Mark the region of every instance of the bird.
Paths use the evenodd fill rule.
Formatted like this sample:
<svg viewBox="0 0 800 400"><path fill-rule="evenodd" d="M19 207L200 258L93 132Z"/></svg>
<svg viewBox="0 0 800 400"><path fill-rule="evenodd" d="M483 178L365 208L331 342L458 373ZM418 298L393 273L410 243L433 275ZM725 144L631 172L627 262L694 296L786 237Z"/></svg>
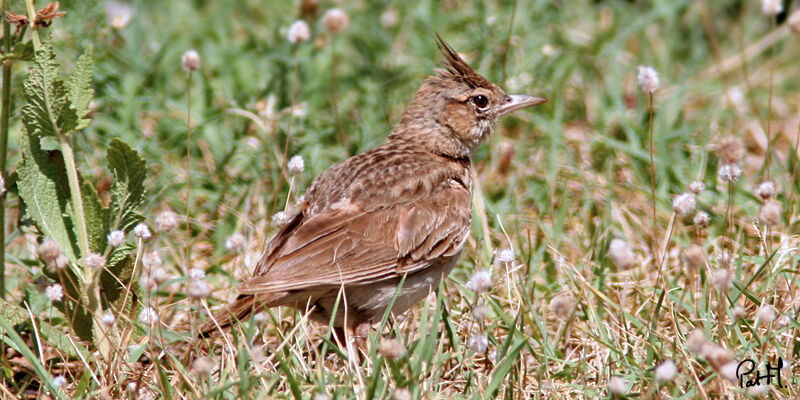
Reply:
<svg viewBox="0 0 800 400"><path fill-rule="evenodd" d="M333 165L314 179L295 212L267 245L251 277L239 285L237 299L208 320L199 330L200 336L207 337L265 308L287 306L308 311L310 318L327 326L331 321L337 335L350 328L361 339L370 325L381 320L389 307L394 315L402 314L434 290L453 268L470 234L473 190L471 155L492 133L493 127L499 118L514 111L544 103L546 98L528 95L510 95L470 67L454 49L436 33L437 46L444 58L441 68L425 80L384 143Z"/></svg>

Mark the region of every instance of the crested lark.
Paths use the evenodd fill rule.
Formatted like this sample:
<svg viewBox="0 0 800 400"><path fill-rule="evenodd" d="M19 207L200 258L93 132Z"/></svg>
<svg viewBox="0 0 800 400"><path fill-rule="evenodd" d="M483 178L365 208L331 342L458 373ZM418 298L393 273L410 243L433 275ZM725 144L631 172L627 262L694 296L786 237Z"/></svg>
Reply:
<svg viewBox="0 0 800 400"><path fill-rule="evenodd" d="M392 313L402 313L430 293L452 269L469 235L472 216L472 185L470 157L480 143L489 136L498 118L513 111L543 103L546 99L525 95L508 95L502 89L474 71L456 52L437 35L439 48L445 57L444 68L427 79L403 114L400 121L382 145L352 157L331 167L314 180L296 214L274 237L257 265L253 277L238 287L239 298L200 329L202 335L227 326L264 307L287 305L303 310L309 308L313 319L328 324L338 298L339 303L333 324L337 329L361 327L381 319L396 293Z"/></svg>

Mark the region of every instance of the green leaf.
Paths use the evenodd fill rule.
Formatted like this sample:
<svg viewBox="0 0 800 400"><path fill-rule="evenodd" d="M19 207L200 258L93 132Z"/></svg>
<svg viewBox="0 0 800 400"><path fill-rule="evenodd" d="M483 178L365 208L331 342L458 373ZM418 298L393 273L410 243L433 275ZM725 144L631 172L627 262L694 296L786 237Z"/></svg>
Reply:
<svg viewBox="0 0 800 400"><path fill-rule="evenodd" d="M68 134L78 126L79 117L75 110L70 106L67 89L63 81L58 78L58 65L55 61L55 57L49 42L45 42L35 55L27 77L23 84L26 103L21 109L22 120L29 135L38 136L59 136Z"/></svg>
<svg viewBox="0 0 800 400"><path fill-rule="evenodd" d="M511 369L517 362L519 358L521 349L525 346L526 342L525 340L518 340L504 358L500 361L492 372L490 380L486 390L486 398L494 398L497 396L497 392L507 377L508 374Z"/></svg>
<svg viewBox="0 0 800 400"><path fill-rule="evenodd" d="M19 324L28 319L28 315L27 311L23 308L11 302L4 299L0 299L0 319L7 321L9 326L13 326ZM0 334L5 334L5 331L0 327Z"/></svg>
<svg viewBox="0 0 800 400"><path fill-rule="evenodd" d="M51 394L60 399L65 399L62 392L57 389L53 384L53 377L45 368L43 364L16 331L14 331L12 325L6 320L0 317L0 328L5 333L0 338L4 343L13 348L22 355L28 362L36 374L47 387Z"/></svg>
<svg viewBox="0 0 800 400"><path fill-rule="evenodd" d="M89 240L90 248L92 252L103 253L107 244L107 240L104 225L106 219L107 209L103 208L100 202L99 197L94 186L84 179L80 179L81 195L83 202L84 218L86 225L87 233Z"/></svg>
<svg viewBox="0 0 800 400"><path fill-rule="evenodd" d="M119 309L124 298L125 288L123 285L127 285L130 281L133 273L134 259L126 254L135 247L129 243L119 247L112 252L107 264L108 268L101 273L100 280L101 290L104 303L104 308L108 308L109 303L114 305L114 308ZM129 300L127 306L130 307L132 303ZM122 310L123 313L128 310Z"/></svg>
<svg viewBox="0 0 800 400"><path fill-rule="evenodd" d="M20 144L22 155L22 162L18 169L18 186L19 194L26 205L29 214L42 234L56 241L60 246L63 253L74 263L79 253L71 217L72 209L69 204L69 190L62 154L58 151L45 152L41 148L38 137L34 136L29 133L21 135Z"/></svg>
<svg viewBox="0 0 800 400"><path fill-rule="evenodd" d="M145 219L137 212L144 199L144 182L146 175L146 164L144 159L134 150L124 142L115 138L111 142L107 151L107 160L114 180L111 187L110 192L112 197L107 218L107 225L109 229L118 229L128 233L134 225Z"/></svg>
<svg viewBox="0 0 800 400"><path fill-rule="evenodd" d="M75 129L78 130L84 128L90 124L91 119L85 117L89 112L89 106L93 97L94 90L90 87L92 78L93 51L91 45L78 59L72 71L66 84L69 94L69 98L72 108L76 113L79 120Z"/></svg>

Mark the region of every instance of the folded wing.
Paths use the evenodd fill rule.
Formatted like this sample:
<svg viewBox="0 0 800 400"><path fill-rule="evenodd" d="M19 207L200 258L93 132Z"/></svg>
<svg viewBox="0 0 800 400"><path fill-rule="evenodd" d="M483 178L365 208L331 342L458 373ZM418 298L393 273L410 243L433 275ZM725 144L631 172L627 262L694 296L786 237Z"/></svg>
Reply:
<svg viewBox="0 0 800 400"><path fill-rule="evenodd" d="M296 227L282 232L287 238L276 237L280 245L269 252L267 264L261 267L260 274L239 287L239 293L244 295L312 288L335 287L390 279L425 269L434 261L457 255L468 236L471 219L471 195L468 189L456 182L451 182L444 189L422 201L367 210L346 200L327 211L299 220Z"/></svg>

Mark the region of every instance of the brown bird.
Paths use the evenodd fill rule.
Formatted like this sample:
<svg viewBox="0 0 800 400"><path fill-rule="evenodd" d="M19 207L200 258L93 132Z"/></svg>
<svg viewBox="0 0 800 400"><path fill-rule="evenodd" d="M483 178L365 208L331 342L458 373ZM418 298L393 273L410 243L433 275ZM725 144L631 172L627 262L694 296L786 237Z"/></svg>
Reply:
<svg viewBox="0 0 800 400"><path fill-rule="evenodd" d="M456 52L437 35L439 49L445 57L444 67L422 85L385 143L332 166L313 181L298 211L270 242L255 270L253 277L238 287L238 299L201 328L201 336L222 328L262 308L286 305L309 311L312 318L324 324L329 324L338 298L340 300L332 325L340 331L345 327L359 331L382 318L393 298L392 314L402 313L430 293L452 269L469 235L472 216L472 183L470 157L481 142L489 137L498 118L513 111L543 103L547 99L525 95L508 95L502 89L474 71Z"/></svg>

